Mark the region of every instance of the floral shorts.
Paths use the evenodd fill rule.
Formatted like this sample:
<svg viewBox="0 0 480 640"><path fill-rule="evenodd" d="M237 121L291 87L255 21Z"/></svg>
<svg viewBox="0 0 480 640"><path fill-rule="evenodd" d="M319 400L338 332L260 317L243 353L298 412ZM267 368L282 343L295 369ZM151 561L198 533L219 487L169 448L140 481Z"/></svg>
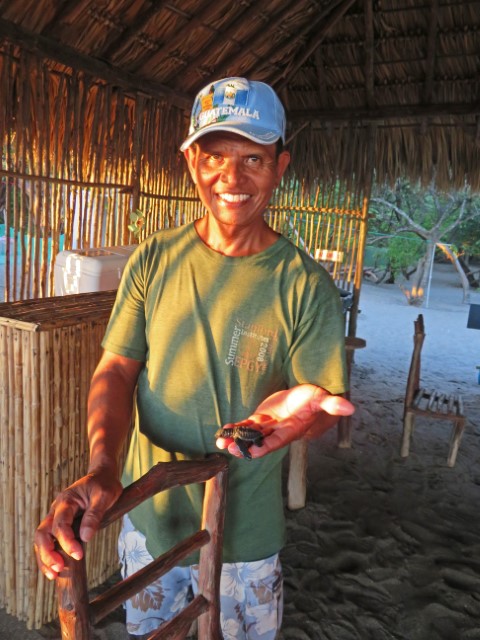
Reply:
<svg viewBox="0 0 480 640"><path fill-rule="evenodd" d="M224 640L275 640L281 625L283 610L283 583L281 566L278 553L266 559L254 562L224 563L222 569L220 589L221 623ZM127 630L130 634L141 636L150 633L167 620L171 618L191 601L198 589L198 564L190 567L176 567L152 583L125 603ZM118 545L122 577L127 578L153 560L145 545L145 537L134 528L128 516L124 516L122 529L120 535Z"/></svg>

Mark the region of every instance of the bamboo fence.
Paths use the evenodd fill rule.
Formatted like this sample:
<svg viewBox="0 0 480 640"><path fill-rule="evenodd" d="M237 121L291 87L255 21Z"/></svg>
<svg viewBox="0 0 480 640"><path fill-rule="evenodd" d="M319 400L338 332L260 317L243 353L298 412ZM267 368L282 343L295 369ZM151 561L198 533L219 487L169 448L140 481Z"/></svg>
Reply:
<svg viewBox="0 0 480 640"><path fill-rule="evenodd" d="M352 295L352 304L348 314L348 335L356 336L356 323L362 278L364 248L366 240L368 221L368 211L366 193L353 183L349 185L355 190L349 191L344 184L336 183L329 185L316 183L315 188L293 181L286 180L272 202L266 214L266 220L270 226L287 237L295 244L324 266L340 289Z"/></svg>
<svg viewBox="0 0 480 640"><path fill-rule="evenodd" d="M53 296L53 263L59 250L131 244L135 240L127 229L131 212L140 207L146 214L148 226L145 232L182 223L199 216L199 206L193 197L192 184L187 178L178 145L185 131L184 113L164 102L126 94L108 85L99 83L79 72L52 70L40 59L19 48L4 44L0 49L0 84L4 108L0 110L0 142L2 146L2 160L0 166L0 214L5 223L3 245L0 249L0 291L5 301ZM189 203L186 208L179 205L179 199Z"/></svg>
<svg viewBox="0 0 480 640"><path fill-rule="evenodd" d="M39 299L0 305L0 564L0 606L32 627L38 627L56 617L57 606L53 586L37 569L33 551L33 533L40 520L46 515L55 496L59 491L85 473L88 462L88 445L86 431L87 396L91 377L100 356L100 344L113 303L114 291L53 298ZM118 526L113 526L97 535L88 547L87 568L91 587L101 584L118 569L117 542Z"/></svg>

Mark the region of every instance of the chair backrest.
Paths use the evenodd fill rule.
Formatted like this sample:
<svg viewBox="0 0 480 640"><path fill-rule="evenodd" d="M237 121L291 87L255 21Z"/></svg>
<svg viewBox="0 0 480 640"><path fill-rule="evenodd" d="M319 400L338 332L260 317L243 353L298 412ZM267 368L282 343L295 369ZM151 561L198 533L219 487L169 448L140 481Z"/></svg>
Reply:
<svg viewBox="0 0 480 640"><path fill-rule="evenodd" d="M193 552L200 548L199 575L199 593L189 605L150 637L177 640L186 636L193 622L198 618L198 640L221 640L219 597L228 460L225 456L218 454L201 461L159 463L143 476L124 490L116 503L105 515L101 523L101 528L106 527L148 498L161 491L186 484L206 482L201 529L180 543L129 578L118 583L89 603L85 559L77 561L61 551L66 565L56 582L59 618L63 638L71 640L91 640L93 636L93 626L125 601L172 568Z"/></svg>
<svg viewBox="0 0 480 640"><path fill-rule="evenodd" d="M405 407L410 406L416 393L420 386L421 364L421 352L425 336L423 315L421 313L414 322L414 345L408 377L405 399Z"/></svg>

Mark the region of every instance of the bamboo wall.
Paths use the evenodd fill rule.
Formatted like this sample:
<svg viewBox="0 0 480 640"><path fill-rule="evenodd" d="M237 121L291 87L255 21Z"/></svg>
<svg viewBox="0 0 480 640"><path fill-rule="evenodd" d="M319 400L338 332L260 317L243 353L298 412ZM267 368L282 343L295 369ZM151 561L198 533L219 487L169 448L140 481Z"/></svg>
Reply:
<svg viewBox="0 0 480 640"><path fill-rule="evenodd" d="M145 212L148 223L145 231L178 224L199 215L197 202L193 200L192 185L186 179L178 144L184 134L186 125L183 114L167 104L137 96L125 95L120 89L101 84L79 72L55 71L41 60L18 48L8 45L0 46L0 91L3 99L0 114L0 139L2 147L0 170L0 213L6 219L5 234L0 251L0 293L5 301L53 296L53 261L59 250L66 249L129 244L135 241L127 229L130 211L140 208ZM179 198L192 198L182 210L178 202Z"/></svg>
<svg viewBox="0 0 480 640"><path fill-rule="evenodd" d="M0 304L0 567L0 606L9 613L27 622L28 627L39 627L56 617L57 609L54 586L38 571L33 551L33 534L39 522L48 513L51 504L58 492L86 473L89 458L86 428L87 398L90 380L100 356L100 345L115 297L112 292L96 293ZM101 584L118 569L117 541L119 522L98 534L88 546L87 569L91 587Z"/></svg>

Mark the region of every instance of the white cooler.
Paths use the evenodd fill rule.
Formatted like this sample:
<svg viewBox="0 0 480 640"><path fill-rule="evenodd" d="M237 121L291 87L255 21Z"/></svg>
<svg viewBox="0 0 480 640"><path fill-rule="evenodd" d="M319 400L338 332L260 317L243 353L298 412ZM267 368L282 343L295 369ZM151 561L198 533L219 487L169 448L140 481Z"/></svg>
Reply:
<svg viewBox="0 0 480 640"><path fill-rule="evenodd" d="M123 246L92 248L81 250L66 250L57 254L54 266L54 286L55 296L117 289L119 284L122 273L129 256L138 245L127 245Z"/></svg>

